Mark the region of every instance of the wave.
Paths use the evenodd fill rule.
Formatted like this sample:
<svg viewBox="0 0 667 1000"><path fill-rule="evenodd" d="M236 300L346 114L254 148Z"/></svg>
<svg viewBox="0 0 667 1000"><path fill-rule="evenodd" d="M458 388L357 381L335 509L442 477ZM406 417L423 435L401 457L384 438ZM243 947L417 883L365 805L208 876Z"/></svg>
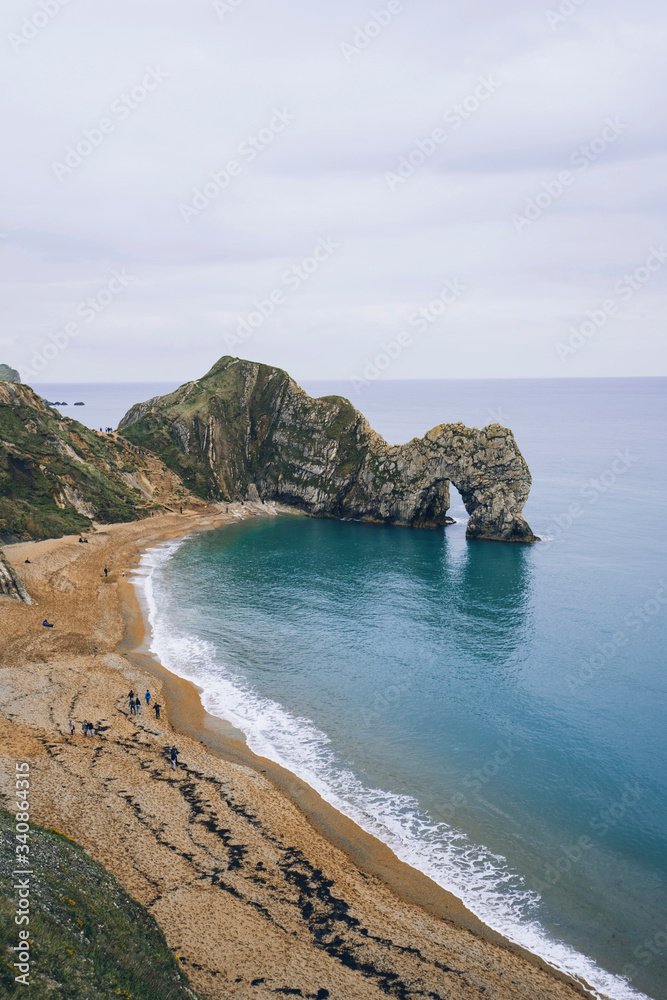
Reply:
<svg viewBox="0 0 667 1000"><path fill-rule="evenodd" d="M651 1000L624 980L602 969L593 960L551 937L533 916L540 897L525 888L520 874L511 870L505 858L471 842L465 834L428 815L414 798L365 784L333 751L329 737L309 720L290 713L273 700L261 696L231 665L224 663L212 642L178 629L170 619L167 591L155 593L155 578L187 538L154 547L144 554L134 581L144 599L152 632L151 651L168 670L200 686L205 710L229 722L245 734L250 749L288 769L315 789L325 800L367 832L386 844L400 860L410 865L459 898L465 906L490 927L586 986L601 1000Z"/></svg>

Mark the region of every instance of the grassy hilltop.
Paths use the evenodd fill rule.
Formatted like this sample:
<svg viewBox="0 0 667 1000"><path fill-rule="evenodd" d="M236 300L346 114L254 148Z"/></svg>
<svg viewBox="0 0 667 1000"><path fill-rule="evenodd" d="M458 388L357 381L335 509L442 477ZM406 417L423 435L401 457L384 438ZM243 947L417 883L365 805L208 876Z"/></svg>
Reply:
<svg viewBox="0 0 667 1000"><path fill-rule="evenodd" d="M93 519L102 523L125 522L143 517L156 507L158 497L177 492L180 484L153 455L144 457L111 436L100 434L69 418L63 418L27 386L0 381L0 542L58 537L87 530Z"/></svg>

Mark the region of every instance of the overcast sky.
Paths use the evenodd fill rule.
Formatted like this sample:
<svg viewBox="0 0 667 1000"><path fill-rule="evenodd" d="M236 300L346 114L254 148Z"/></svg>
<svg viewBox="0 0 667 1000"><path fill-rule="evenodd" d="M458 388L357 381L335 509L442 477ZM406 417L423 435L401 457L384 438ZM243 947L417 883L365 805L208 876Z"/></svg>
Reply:
<svg viewBox="0 0 667 1000"><path fill-rule="evenodd" d="M228 353L282 366L297 378L412 378L666 375L667 235L665 230L667 13L663 0L335 0L67 0L6 0L0 13L1 79L4 106L0 242L3 294L0 358L36 382L190 380Z"/></svg>

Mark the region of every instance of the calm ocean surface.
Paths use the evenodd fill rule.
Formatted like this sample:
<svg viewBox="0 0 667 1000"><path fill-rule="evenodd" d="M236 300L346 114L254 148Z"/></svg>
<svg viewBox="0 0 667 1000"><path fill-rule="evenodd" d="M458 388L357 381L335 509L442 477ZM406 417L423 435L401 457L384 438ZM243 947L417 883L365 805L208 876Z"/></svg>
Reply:
<svg viewBox="0 0 667 1000"><path fill-rule="evenodd" d="M144 559L143 585L151 611L154 649L166 666L204 687L206 707L243 728L253 749L285 764L407 861L459 896L487 923L612 997L667 997L667 575L665 533L666 379L380 382L355 395L349 383L303 383L312 395L346 394L391 443L401 443L441 422L460 420L480 427L495 420L512 428L534 478L526 518L543 542L531 547L465 541L465 512L455 491L451 512L459 522L443 530L421 531L291 517L259 518L153 550ZM61 410L93 426L115 425L130 404L175 386L41 387L48 399L86 400L87 408Z"/></svg>

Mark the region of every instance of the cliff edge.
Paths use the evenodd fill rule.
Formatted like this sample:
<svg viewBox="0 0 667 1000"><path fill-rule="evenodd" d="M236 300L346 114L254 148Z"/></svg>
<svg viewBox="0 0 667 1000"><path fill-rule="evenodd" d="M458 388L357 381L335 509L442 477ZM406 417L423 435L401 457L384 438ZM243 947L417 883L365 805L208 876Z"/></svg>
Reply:
<svg viewBox="0 0 667 1000"><path fill-rule="evenodd" d="M448 523L450 481L458 489L470 516L466 537L531 543L537 540L521 513L532 485L529 469L515 442L512 431L494 424L479 430L459 423L436 426L420 439L391 447L346 399L336 396L311 399L284 370L227 356L220 359L204 377L184 385L171 394L132 406L118 427L137 446L155 451L193 493L207 500L258 498L291 504L312 515L363 520L417 527L433 527Z"/></svg>

